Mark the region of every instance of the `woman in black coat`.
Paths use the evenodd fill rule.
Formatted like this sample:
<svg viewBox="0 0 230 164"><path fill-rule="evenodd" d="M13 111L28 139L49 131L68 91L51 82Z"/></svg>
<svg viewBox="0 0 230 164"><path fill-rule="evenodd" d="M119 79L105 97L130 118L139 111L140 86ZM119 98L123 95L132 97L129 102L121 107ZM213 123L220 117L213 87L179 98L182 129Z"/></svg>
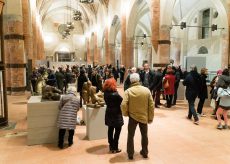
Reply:
<svg viewBox="0 0 230 164"><path fill-rule="evenodd" d="M203 108L203 106L206 98L207 100L208 96L208 91L206 83L207 74L207 70L206 68L202 68L201 71L201 76L200 74L201 80L201 90L198 96L199 100L198 106L197 108L197 112L199 116L203 117L207 116L202 112Z"/></svg>
<svg viewBox="0 0 230 164"><path fill-rule="evenodd" d="M116 86L116 82L114 78L111 78L106 80L103 87L104 95L104 99L107 106L105 116L105 125L109 126L108 127L108 139L110 151L113 153L118 153L122 151L118 148L118 143L121 130L124 123L120 106L123 99L122 98L117 91Z"/></svg>
<svg viewBox="0 0 230 164"><path fill-rule="evenodd" d="M81 93L80 94L80 107L82 107L82 92L83 84L88 81L88 79L85 73L85 71L86 70L82 69L80 70L80 74L78 78L77 85L77 92Z"/></svg>

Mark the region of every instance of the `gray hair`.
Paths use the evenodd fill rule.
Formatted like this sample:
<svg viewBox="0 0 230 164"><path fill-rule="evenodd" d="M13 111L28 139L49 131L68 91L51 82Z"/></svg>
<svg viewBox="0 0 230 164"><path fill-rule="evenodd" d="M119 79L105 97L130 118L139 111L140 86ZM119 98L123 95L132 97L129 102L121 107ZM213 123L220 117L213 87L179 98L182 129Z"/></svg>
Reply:
<svg viewBox="0 0 230 164"><path fill-rule="evenodd" d="M67 90L67 93L70 94L76 94L77 90L76 91L76 87L72 86L69 86Z"/></svg>
<svg viewBox="0 0 230 164"><path fill-rule="evenodd" d="M197 68L194 64L190 66L190 70L193 71L197 71Z"/></svg>
<svg viewBox="0 0 230 164"><path fill-rule="evenodd" d="M132 83L139 82L140 81L140 77L138 73L132 73L130 76L130 82Z"/></svg>

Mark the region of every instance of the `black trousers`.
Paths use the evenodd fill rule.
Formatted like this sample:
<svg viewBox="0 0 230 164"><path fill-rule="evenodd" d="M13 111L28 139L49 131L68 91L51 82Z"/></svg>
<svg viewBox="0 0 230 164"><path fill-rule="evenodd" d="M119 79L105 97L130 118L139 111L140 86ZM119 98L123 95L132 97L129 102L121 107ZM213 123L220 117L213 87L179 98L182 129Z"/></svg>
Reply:
<svg viewBox="0 0 230 164"><path fill-rule="evenodd" d="M205 100L205 98L200 98L199 101L197 109L197 113L202 114L203 107Z"/></svg>
<svg viewBox="0 0 230 164"><path fill-rule="evenodd" d="M160 104L160 99L161 91L159 90L155 90L157 91L152 91L152 96L154 101L155 99L155 106L161 105Z"/></svg>
<svg viewBox="0 0 230 164"><path fill-rule="evenodd" d="M59 136L58 145L63 145L64 143L64 138L66 131L66 129L59 129ZM70 129L72 130L68 130L69 132L68 140L69 144L73 144L73 137L75 132L74 129Z"/></svg>
<svg viewBox="0 0 230 164"><path fill-rule="evenodd" d="M172 104L176 105L177 97L178 93L177 95L178 92L179 84L176 84L174 87L175 92L173 97L173 101Z"/></svg>
<svg viewBox="0 0 230 164"><path fill-rule="evenodd" d="M170 108L172 104L173 95L166 95L167 107Z"/></svg>
<svg viewBox="0 0 230 164"><path fill-rule="evenodd" d="M110 146L110 150L118 150L118 146L120 134L122 128L121 126L117 127L109 126L108 129L108 142Z"/></svg>
<svg viewBox="0 0 230 164"><path fill-rule="evenodd" d="M148 155L148 125L146 124L141 123L137 121L130 117L129 118L128 129L128 133L127 148L127 152L129 157L132 157L134 153L134 137L136 128L139 123L139 126L142 138L141 141L142 146L142 150L141 150L144 155Z"/></svg>

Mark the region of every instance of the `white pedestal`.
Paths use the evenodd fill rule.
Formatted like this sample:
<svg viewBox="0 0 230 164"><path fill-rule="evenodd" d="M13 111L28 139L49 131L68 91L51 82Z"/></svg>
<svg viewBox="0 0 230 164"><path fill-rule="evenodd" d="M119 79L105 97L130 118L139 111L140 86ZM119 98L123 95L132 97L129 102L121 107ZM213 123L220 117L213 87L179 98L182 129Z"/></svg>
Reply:
<svg viewBox="0 0 230 164"><path fill-rule="evenodd" d="M80 118L84 121L85 125L87 125L86 112L86 107L87 109L86 105L83 105L81 109L82 109L82 118Z"/></svg>
<svg viewBox="0 0 230 164"><path fill-rule="evenodd" d="M105 124L105 113L106 107L94 108L87 107L86 110L86 129L87 134L86 134L89 140L95 140L107 138L107 126Z"/></svg>
<svg viewBox="0 0 230 164"><path fill-rule="evenodd" d="M59 105L59 101L41 101L41 96L33 96L29 99L27 107L27 119L28 129L27 144L30 145L42 144L51 143L57 143L58 138L58 134L57 121L59 111L58 107Z"/></svg>

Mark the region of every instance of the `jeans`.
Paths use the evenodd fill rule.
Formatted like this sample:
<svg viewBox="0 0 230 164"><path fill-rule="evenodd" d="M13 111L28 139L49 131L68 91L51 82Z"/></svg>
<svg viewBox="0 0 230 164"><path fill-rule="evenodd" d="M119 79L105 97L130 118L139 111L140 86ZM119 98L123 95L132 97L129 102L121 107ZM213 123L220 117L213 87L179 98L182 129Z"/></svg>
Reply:
<svg viewBox="0 0 230 164"><path fill-rule="evenodd" d="M173 95L166 95L167 107L168 108L170 108L172 104Z"/></svg>
<svg viewBox="0 0 230 164"><path fill-rule="evenodd" d="M197 113L202 114L203 107L205 100L205 98L200 98L197 109Z"/></svg>
<svg viewBox="0 0 230 164"><path fill-rule="evenodd" d="M67 129L59 129L59 136L58 145L63 146L64 142L64 138L66 130ZM74 129L70 129L69 131L68 129L69 133L68 140L69 144L73 144L73 137L75 132Z"/></svg>
<svg viewBox="0 0 230 164"><path fill-rule="evenodd" d="M195 121L198 121L199 120L196 112L194 106L195 100L188 100L189 107L188 118L191 119L193 115Z"/></svg>
<svg viewBox="0 0 230 164"><path fill-rule="evenodd" d="M121 126L117 127L109 126L108 129L108 141L110 145L110 150L118 150L118 143L120 135L121 130L122 128Z"/></svg>
<svg viewBox="0 0 230 164"><path fill-rule="evenodd" d="M144 155L148 155L148 134L147 136L148 130L148 125L146 124L141 123L135 120L130 117L129 118L128 129L128 133L127 148L127 152L129 157L133 157L134 151L134 137L136 128L139 123L139 126L142 138L141 141L142 146L142 150L141 150Z"/></svg>

